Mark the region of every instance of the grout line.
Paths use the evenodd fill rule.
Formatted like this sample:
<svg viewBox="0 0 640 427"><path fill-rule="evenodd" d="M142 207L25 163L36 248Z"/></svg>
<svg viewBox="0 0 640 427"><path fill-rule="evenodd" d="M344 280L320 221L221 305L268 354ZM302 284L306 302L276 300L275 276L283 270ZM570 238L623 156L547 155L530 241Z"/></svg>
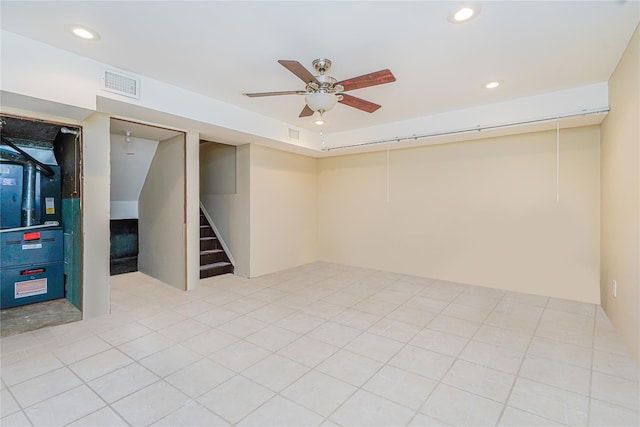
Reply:
<svg viewBox="0 0 640 427"><path fill-rule="evenodd" d="M516 383L520 375L520 371L525 361L535 335L548 304L549 300L548 298L544 307L536 323L536 326L533 330L530 337L529 342L522 356L522 359L516 372L511 386L507 396L504 403L502 410L495 425L498 426L504 415L506 409L510 400L512 394Z"/></svg>
<svg viewBox="0 0 640 427"><path fill-rule="evenodd" d="M504 405L503 410L496 424L497 427L500 421L504 415L504 411L506 410L509 401L518 378L520 378L520 371L525 361L530 349L532 341L536 336L536 332L538 329L541 321L547 309L552 309L547 306L551 300L550 297L545 304L544 308L540 315L535 328L532 333L528 344L519 367L515 375L514 376L514 380ZM533 413L527 410L523 410L519 408L515 408L523 411L544 419L555 422L559 422L537 413ZM568 392L569 391L555 386L526 378L528 381L537 382L535 383L546 385L544 386L555 388L564 392Z"/></svg>

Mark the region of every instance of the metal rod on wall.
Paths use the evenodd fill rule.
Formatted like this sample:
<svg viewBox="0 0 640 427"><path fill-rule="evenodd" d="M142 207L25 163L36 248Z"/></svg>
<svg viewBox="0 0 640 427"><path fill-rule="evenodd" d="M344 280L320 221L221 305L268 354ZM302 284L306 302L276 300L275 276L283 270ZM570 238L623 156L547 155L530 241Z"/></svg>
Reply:
<svg viewBox="0 0 640 427"><path fill-rule="evenodd" d="M402 141L423 139L435 137L477 132L524 125L548 122L561 119L584 116L595 114L608 113L609 107L582 111L573 113L569 113L559 116L555 116L529 120L505 123L496 125L480 126L455 130L421 134L416 134L409 136L392 138L380 140L352 144L340 146L328 147L323 148L324 151L329 151L343 149L355 148Z"/></svg>

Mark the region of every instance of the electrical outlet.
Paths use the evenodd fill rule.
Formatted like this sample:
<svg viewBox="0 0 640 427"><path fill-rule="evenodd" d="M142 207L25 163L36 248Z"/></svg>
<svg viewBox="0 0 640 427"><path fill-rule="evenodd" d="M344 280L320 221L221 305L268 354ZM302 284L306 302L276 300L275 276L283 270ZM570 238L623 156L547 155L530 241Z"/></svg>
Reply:
<svg viewBox="0 0 640 427"><path fill-rule="evenodd" d="M612 293L614 298L617 297L617 281L615 280L613 280L612 289Z"/></svg>

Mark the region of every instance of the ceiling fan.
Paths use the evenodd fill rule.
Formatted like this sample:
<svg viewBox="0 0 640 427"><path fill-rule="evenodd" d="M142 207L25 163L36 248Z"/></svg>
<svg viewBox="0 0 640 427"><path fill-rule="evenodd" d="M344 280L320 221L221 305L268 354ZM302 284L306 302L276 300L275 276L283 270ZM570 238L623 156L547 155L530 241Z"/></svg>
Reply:
<svg viewBox="0 0 640 427"><path fill-rule="evenodd" d="M338 81L334 78L326 74L332 65L330 59L319 58L314 60L312 64L318 75L315 76L296 60L279 60L278 62L299 78L304 81L306 85L305 90L301 90L255 93L243 93L249 97L259 97L283 95L305 95L306 104L298 117L307 117L313 115L316 111L320 113L320 119L315 123L320 124L324 123L322 114L335 106L337 102L371 113L379 109L380 105L343 93L353 90L392 82L396 80L390 70L386 69L342 81Z"/></svg>

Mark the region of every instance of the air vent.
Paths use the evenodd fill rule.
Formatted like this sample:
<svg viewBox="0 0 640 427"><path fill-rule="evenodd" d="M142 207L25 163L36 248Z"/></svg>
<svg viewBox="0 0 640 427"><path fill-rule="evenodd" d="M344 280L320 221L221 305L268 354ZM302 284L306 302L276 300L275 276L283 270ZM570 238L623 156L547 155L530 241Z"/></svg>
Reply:
<svg viewBox="0 0 640 427"><path fill-rule="evenodd" d="M140 85L139 79L122 74L122 73L111 70L103 70L102 83L102 88L107 91L133 98L139 99L140 95L139 91Z"/></svg>
<svg viewBox="0 0 640 427"><path fill-rule="evenodd" d="M299 131L294 129L289 128L288 131L288 137L291 139L299 140Z"/></svg>

